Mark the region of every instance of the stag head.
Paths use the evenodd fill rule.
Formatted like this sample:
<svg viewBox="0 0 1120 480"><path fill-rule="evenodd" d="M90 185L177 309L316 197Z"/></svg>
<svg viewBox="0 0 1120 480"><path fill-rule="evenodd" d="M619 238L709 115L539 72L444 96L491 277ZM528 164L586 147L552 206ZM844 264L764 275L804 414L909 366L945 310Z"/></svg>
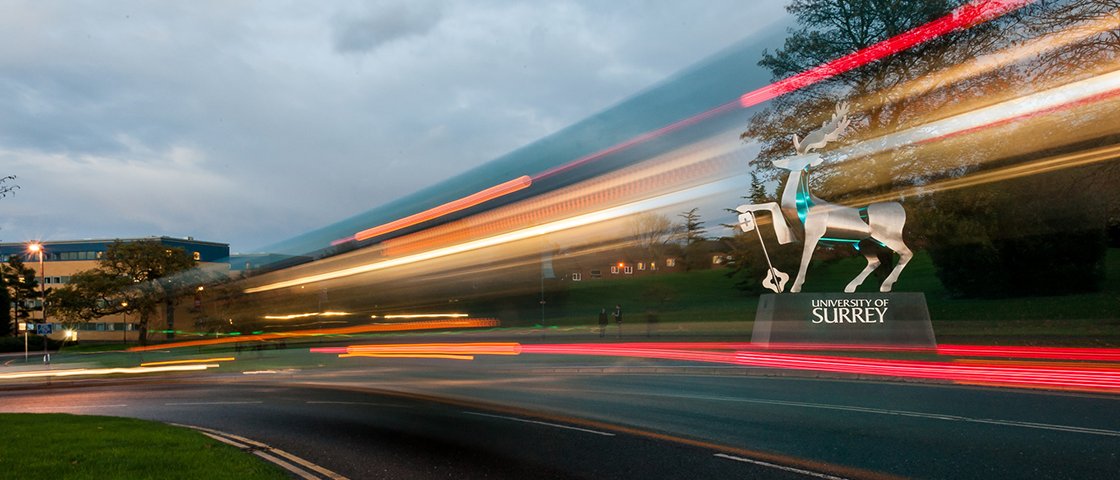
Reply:
<svg viewBox="0 0 1120 480"><path fill-rule="evenodd" d="M796 151L799 155L803 155L813 150L817 150L824 147L828 143L832 141L838 140L850 124L850 120L847 115L849 107L848 103L839 103L836 108L829 121L823 122L821 127L811 132L802 140L795 133L793 136L793 143Z"/></svg>

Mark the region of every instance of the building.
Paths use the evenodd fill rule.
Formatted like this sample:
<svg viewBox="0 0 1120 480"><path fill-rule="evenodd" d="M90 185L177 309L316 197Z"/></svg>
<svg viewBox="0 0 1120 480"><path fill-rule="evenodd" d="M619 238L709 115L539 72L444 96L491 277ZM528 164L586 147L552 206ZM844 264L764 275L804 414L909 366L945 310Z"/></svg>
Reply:
<svg viewBox="0 0 1120 480"><path fill-rule="evenodd" d="M39 242L43 248L43 272L39 272L39 255L28 251L29 243L0 243L0 258L5 260L14 255L21 256L27 266L33 269L46 289L66 284L75 273L96 268L101 257L114 242L156 241L168 247L180 248L191 254L201 267L213 269L229 274L229 244L197 240L192 237L180 238L163 236L138 238L46 241ZM68 327L77 331L79 340L137 340L138 332L135 315L112 315L90 322ZM149 338L160 338L158 331L166 328L162 324L165 312L159 311L150 319ZM47 322L54 324L55 333L50 337L60 339L64 337L62 325L51 317L48 305ZM41 322L41 311L33 311L31 320Z"/></svg>

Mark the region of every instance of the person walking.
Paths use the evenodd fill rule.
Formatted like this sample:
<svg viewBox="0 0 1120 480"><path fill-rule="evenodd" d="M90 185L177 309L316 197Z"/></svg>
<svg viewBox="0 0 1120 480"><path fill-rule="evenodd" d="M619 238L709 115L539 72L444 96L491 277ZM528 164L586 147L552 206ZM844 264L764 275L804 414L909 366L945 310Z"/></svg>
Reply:
<svg viewBox="0 0 1120 480"><path fill-rule="evenodd" d="M608 315L604 306L599 314L598 319L600 339L605 336L605 332L608 325Z"/></svg>
<svg viewBox="0 0 1120 480"><path fill-rule="evenodd" d="M615 321L618 327L618 338L621 338L622 328L622 313L621 306L617 303L614 311L613 316Z"/></svg>

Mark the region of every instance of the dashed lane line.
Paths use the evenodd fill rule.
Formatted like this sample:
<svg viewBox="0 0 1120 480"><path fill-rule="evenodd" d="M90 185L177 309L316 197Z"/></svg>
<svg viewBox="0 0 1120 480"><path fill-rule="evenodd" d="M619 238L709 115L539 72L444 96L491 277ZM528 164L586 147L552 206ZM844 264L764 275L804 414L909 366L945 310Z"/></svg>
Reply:
<svg viewBox="0 0 1120 480"><path fill-rule="evenodd" d="M753 464L813 477L831 480L847 480L845 478L807 470L775 464L771 463L747 458L729 455L721 453L718 453L713 456L721 458L728 459L740 462Z"/></svg>
<svg viewBox="0 0 1120 480"><path fill-rule="evenodd" d="M947 421L955 421L1039 429L1097 435L1120 437L1120 431L1094 428L1020 421L966 417L954 415L863 407L801 402L745 398L679 394L642 394L667 397L774 405L833 410L933 419Z"/></svg>
<svg viewBox="0 0 1120 480"><path fill-rule="evenodd" d="M615 436L614 433L600 431L571 426L521 418L477 412L467 411L463 411L464 414L496 418L508 420L541 425L584 432L604 436Z"/></svg>
<svg viewBox="0 0 1120 480"><path fill-rule="evenodd" d="M305 404L315 404L338 405L352 405L369 406L393 408L412 408L411 406L405 405L392 404L369 402L339 401L306 401Z"/></svg>
<svg viewBox="0 0 1120 480"><path fill-rule="evenodd" d="M260 404L264 402L260 401L213 401L211 402L174 402L164 403L165 406L182 406L205 405L228 405L251 404Z"/></svg>

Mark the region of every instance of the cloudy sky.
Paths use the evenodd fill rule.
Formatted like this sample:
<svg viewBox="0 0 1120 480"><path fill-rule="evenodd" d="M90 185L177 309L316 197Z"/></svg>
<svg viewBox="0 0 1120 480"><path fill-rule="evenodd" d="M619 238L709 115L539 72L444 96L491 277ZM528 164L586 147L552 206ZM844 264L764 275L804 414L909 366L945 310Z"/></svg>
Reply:
<svg viewBox="0 0 1120 480"><path fill-rule="evenodd" d="M228 0L179 2L77 1L55 2L6 0L0 3L0 175L18 175L19 191L0 201L0 242L170 235L231 243L231 250L246 252L342 219L479 165L587 117L784 18L783 1L502 1L246 2Z"/></svg>

